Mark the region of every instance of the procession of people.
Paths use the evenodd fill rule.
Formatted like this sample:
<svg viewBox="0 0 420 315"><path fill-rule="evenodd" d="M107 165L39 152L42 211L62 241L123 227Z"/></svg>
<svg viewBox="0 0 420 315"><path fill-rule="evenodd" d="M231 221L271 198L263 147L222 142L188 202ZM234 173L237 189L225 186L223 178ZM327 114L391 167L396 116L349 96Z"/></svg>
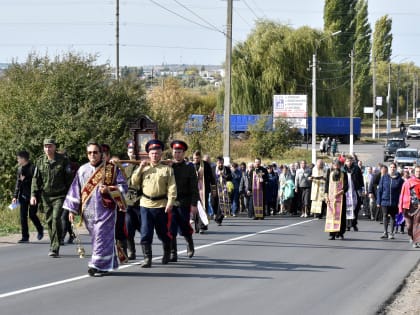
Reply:
<svg viewBox="0 0 420 315"><path fill-rule="evenodd" d="M185 141L175 140L170 143L172 160L162 160L165 144L157 139L148 140L143 149L148 155L137 161L133 141L128 142L127 153L129 159L121 163L117 157L111 157L109 146L92 141L85 146L88 163L73 171L67 155L56 152L56 141L50 137L43 141L44 155L32 164L26 151L17 154L19 165L13 203L20 202L21 206L22 243L29 241L27 217L28 213L38 232L38 240L43 239L43 228L36 214L38 205L44 208L50 239L49 257L59 257L59 251L66 233L63 229L61 217L68 214L68 223L76 228L76 216L80 216L79 228L83 222L91 238L92 251L88 265L88 274L92 276L102 275L118 268L119 264L136 259L136 231L139 235L143 258L142 268L152 268L152 247L155 230L163 248L162 264L178 262L178 233L185 239L188 257L192 258L195 252L194 233L207 234L211 219L220 227L226 217L234 218L240 215L256 220L262 220L267 217L285 215L325 219L325 232L329 233L329 240L343 239L346 231L359 231L358 220L361 211L367 218L375 220L382 215L383 232L381 239L394 239L398 229L403 234L405 226L413 248L420 248L420 166L416 166L411 174L397 168L396 164L380 165L376 168L366 167L355 157L342 155L328 163L323 159L317 160L316 165L309 164L304 160L287 165L274 162L264 165L258 156L251 162L225 164L224 157L218 156L213 164L208 155L202 157L201 151L194 151L190 159L187 155L189 147ZM70 238L78 237L70 228Z"/></svg>

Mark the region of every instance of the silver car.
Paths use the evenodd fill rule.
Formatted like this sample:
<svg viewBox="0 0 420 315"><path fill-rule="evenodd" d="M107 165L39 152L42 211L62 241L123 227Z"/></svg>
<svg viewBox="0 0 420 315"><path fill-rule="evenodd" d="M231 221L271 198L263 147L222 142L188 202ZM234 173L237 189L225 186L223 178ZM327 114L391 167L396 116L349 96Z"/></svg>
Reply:
<svg viewBox="0 0 420 315"><path fill-rule="evenodd" d="M407 139L411 138L415 138L420 137L420 125L409 125L406 133Z"/></svg>
<svg viewBox="0 0 420 315"><path fill-rule="evenodd" d="M408 168L410 169L416 166L416 165L420 165L420 162L418 150L414 148L403 148L397 150L395 156L394 161L396 164L398 168L403 169Z"/></svg>

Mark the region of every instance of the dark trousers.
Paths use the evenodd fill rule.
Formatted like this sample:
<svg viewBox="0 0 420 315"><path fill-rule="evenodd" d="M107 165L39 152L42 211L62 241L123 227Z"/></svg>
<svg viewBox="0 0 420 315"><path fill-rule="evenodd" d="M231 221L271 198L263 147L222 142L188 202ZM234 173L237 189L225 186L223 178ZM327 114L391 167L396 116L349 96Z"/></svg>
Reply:
<svg viewBox="0 0 420 315"><path fill-rule="evenodd" d="M390 224L392 234L394 233L395 223L395 216L398 212L398 206L381 206L383 217L384 233L388 234L388 225Z"/></svg>
<svg viewBox="0 0 420 315"><path fill-rule="evenodd" d="M22 234L22 238L25 239L29 239L28 218L28 214L29 212L29 217L33 223L39 233L42 233L43 229L43 228L37 215L37 211L38 207L36 206L30 206L29 201L23 198L19 198L20 208L20 221Z"/></svg>
<svg viewBox="0 0 420 315"><path fill-rule="evenodd" d="M239 199L240 205L240 212L246 212L247 210L247 198L245 193L240 193Z"/></svg>
<svg viewBox="0 0 420 315"><path fill-rule="evenodd" d="M170 243L171 237L168 228L169 219L171 215L166 213L165 212L165 208L152 208L140 207L141 223L141 238L140 245L148 245L152 244L153 237L155 228L158 238L165 244Z"/></svg>
<svg viewBox="0 0 420 315"><path fill-rule="evenodd" d="M358 222L358 215L361 208L361 204L362 202L360 196L357 196L357 202L356 206L354 210L354 219L351 220L351 226L353 227L357 226Z"/></svg>
<svg viewBox="0 0 420 315"><path fill-rule="evenodd" d="M245 198L247 198L248 212L248 216L249 218L253 218L254 216L254 210L253 201L253 197L254 196L250 195Z"/></svg>
<svg viewBox="0 0 420 315"><path fill-rule="evenodd" d="M115 231L115 239L122 242L126 241L127 237L127 231L125 225L125 212L117 210L116 220Z"/></svg>
<svg viewBox="0 0 420 315"><path fill-rule="evenodd" d="M72 239L74 238L74 233L71 224L69 220L69 210L63 209L63 212L61 216L62 227L62 231L61 240L64 241L66 234L69 233L69 238Z"/></svg>
<svg viewBox="0 0 420 315"><path fill-rule="evenodd" d="M238 213L240 209L239 196L239 189L234 188L236 189L233 190L232 199L231 210L232 214L234 214Z"/></svg>
<svg viewBox="0 0 420 315"><path fill-rule="evenodd" d="M127 208L127 212L125 216L125 222L127 231L127 235L128 239L134 240L136 229L140 234L141 222L140 211L140 207L138 206L128 206Z"/></svg>
<svg viewBox="0 0 420 315"><path fill-rule="evenodd" d="M185 207L175 206L174 206L171 213L170 232L172 236L172 237L176 237L179 231L180 235L185 236L192 235L194 231L193 230L190 223L190 209Z"/></svg>

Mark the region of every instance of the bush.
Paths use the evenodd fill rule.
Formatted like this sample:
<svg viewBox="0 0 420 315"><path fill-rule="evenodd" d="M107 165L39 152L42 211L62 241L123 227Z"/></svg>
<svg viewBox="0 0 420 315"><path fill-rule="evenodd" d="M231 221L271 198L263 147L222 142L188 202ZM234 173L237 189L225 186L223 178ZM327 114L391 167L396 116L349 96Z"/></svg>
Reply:
<svg viewBox="0 0 420 315"><path fill-rule="evenodd" d="M277 119L275 122L274 128L270 130L269 126L267 126L267 119L261 118L256 125L250 127L250 145L252 150L257 156L261 156L271 158L275 157L282 158L285 153L292 148L294 144L298 142L300 134L295 129L290 127L289 123L283 119Z"/></svg>

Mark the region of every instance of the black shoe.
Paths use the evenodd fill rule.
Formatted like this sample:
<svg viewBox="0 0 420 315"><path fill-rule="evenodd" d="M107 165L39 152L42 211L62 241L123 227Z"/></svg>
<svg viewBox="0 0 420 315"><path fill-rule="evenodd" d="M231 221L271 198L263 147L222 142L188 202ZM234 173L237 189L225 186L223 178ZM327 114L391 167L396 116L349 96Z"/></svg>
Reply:
<svg viewBox="0 0 420 315"><path fill-rule="evenodd" d="M67 244L73 244L74 243L74 239L71 237L70 236L67 242Z"/></svg>
<svg viewBox="0 0 420 315"><path fill-rule="evenodd" d="M108 271L102 271L92 267L90 267L89 269L88 267L88 272L89 276L94 277L96 277L103 276L103 275L108 273Z"/></svg>
<svg viewBox="0 0 420 315"><path fill-rule="evenodd" d="M383 235L379 238L384 239L388 239L388 233L383 233Z"/></svg>
<svg viewBox="0 0 420 315"><path fill-rule="evenodd" d="M29 239L27 238L23 238L19 240L18 243L28 243L29 241Z"/></svg>
<svg viewBox="0 0 420 315"><path fill-rule="evenodd" d="M350 227L347 227L346 230L349 231L350 231Z"/></svg>
<svg viewBox="0 0 420 315"><path fill-rule="evenodd" d="M49 254L47 255L50 257L55 258L59 257L59 255L58 251L50 250Z"/></svg>
<svg viewBox="0 0 420 315"><path fill-rule="evenodd" d="M144 259L144 261L141 265L141 268L151 268L151 259Z"/></svg>
<svg viewBox="0 0 420 315"><path fill-rule="evenodd" d="M335 235L331 236L330 235L329 240L335 240Z"/></svg>
<svg viewBox="0 0 420 315"><path fill-rule="evenodd" d="M353 227L353 228L355 232L359 231L358 227L356 226Z"/></svg>
<svg viewBox="0 0 420 315"><path fill-rule="evenodd" d="M64 239L62 240L60 240L60 246L64 246Z"/></svg>
<svg viewBox="0 0 420 315"><path fill-rule="evenodd" d="M38 232L37 237L38 240L42 240L44 236L44 229L43 228Z"/></svg>

